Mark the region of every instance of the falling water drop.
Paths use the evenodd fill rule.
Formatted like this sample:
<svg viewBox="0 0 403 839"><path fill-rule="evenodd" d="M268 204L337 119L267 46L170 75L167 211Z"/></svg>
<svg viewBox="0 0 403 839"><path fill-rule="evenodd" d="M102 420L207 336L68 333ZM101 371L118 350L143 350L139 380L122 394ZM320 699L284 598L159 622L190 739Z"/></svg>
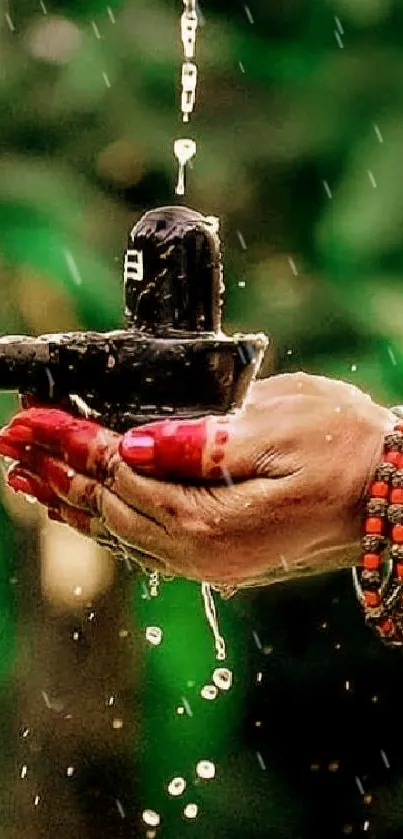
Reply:
<svg viewBox="0 0 403 839"><path fill-rule="evenodd" d="M208 622L212 630L214 636L217 660L225 660L226 656L226 650L225 641L219 631L215 605L212 592L211 587L208 583L203 582L201 588L205 612Z"/></svg>
<svg viewBox="0 0 403 839"><path fill-rule="evenodd" d="M188 803L184 809L184 813L185 817L189 819L195 819L198 813L198 808L197 804L193 803Z"/></svg>
<svg viewBox="0 0 403 839"><path fill-rule="evenodd" d="M202 697L207 700L213 700L217 697L218 693L217 687L214 685L209 684L203 686L200 692Z"/></svg>
<svg viewBox="0 0 403 839"><path fill-rule="evenodd" d="M157 597L159 593L159 573L156 571L152 571L149 576L149 592L151 597Z"/></svg>
<svg viewBox="0 0 403 839"><path fill-rule="evenodd" d="M143 811L142 816L143 821L148 825L152 827L157 827L160 823L160 815L155 811L151 809L147 809Z"/></svg>
<svg viewBox="0 0 403 839"><path fill-rule="evenodd" d="M162 641L163 633L160 627L154 626L148 626L145 633L147 641L154 646L158 646Z"/></svg>
<svg viewBox="0 0 403 839"><path fill-rule="evenodd" d="M221 690L226 691L230 690L232 683L233 678L231 670L227 668L215 668L213 675L213 679L214 685Z"/></svg>
<svg viewBox="0 0 403 839"><path fill-rule="evenodd" d="M168 785L168 791L171 796L179 796L183 793L186 788L186 780L182 777L179 776L172 779Z"/></svg>
<svg viewBox="0 0 403 839"><path fill-rule="evenodd" d="M214 763L208 760L202 760L197 763L196 768L196 772L198 777L206 780L213 779L216 771Z"/></svg>

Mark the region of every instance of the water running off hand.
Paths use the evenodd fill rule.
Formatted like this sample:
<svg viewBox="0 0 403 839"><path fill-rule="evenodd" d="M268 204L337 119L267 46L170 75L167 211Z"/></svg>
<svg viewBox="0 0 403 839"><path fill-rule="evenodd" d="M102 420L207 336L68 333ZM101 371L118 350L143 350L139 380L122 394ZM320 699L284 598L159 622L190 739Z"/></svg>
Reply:
<svg viewBox="0 0 403 839"><path fill-rule="evenodd" d="M226 659L226 647L224 639L220 633L218 623L215 605L210 584L204 582L201 586L201 591L204 604L205 613L209 624L212 630L214 637L216 653L216 659L222 661Z"/></svg>

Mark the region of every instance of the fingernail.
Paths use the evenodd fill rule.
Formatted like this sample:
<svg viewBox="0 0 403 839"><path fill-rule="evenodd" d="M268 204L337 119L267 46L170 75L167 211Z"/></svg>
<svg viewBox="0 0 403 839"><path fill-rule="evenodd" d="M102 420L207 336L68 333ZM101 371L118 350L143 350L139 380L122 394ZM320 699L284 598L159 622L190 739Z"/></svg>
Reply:
<svg viewBox="0 0 403 839"><path fill-rule="evenodd" d="M148 427L130 429L122 438L119 449L122 459L131 466L149 475L160 478L182 478L187 479L198 478L202 477L202 456L206 440L206 419L198 420L165 420L154 423Z"/></svg>
<svg viewBox="0 0 403 839"><path fill-rule="evenodd" d="M147 466L153 462L155 453L155 441L151 436L143 432L132 429L125 434L120 444L120 453L123 459L130 465L134 467L139 466Z"/></svg>

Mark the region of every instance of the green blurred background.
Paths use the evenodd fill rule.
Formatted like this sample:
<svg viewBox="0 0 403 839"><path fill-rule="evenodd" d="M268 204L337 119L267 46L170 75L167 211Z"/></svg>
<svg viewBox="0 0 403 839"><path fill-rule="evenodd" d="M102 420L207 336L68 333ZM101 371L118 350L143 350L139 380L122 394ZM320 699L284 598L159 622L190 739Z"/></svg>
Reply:
<svg viewBox="0 0 403 839"><path fill-rule="evenodd" d="M402 177L403 121L403 5L401 0L291 0L281 4L252 0L248 6L228 0L202 0L197 41L198 82L196 111L188 128L180 120L181 47L178 21L184 5L178 0L20 0L0 3L0 333L31 334L78 328L109 330L122 324L122 256L132 222L147 209L176 202L173 140L182 135L195 138L199 151L187 178L186 204L221 220L226 283L225 330L264 330L272 339L263 373L300 369L350 380L387 405L403 401L401 374L403 359L403 200ZM151 650L139 641L141 664L135 678L141 711L124 748L110 743L99 758L75 743L85 770L65 800L63 773L42 821L31 821L35 788L21 815L0 800L0 837L22 835L43 836L70 835L72 811L77 837L153 835L141 822L141 811L148 806L162 813L158 836L241 836L301 839L353 835L399 838L403 835L403 769L399 715L403 693L397 656L383 650L362 625L347 573L244 595L219 607L236 679L233 692L210 704L200 700L198 688L215 664L195 585L170 583L156 602L145 596L139 578L131 585L123 568L116 603L128 603L133 636L151 622L163 625L167 644ZM16 720L21 699L21 658L11 667L12 652L22 645L31 668L53 670L40 646L26 644L41 609L40 591L15 587L14 568L23 580L36 549L36 525L14 520L6 505L2 512L2 632L0 641L4 688L2 749L10 802L22 773ZM204 756L221 763L221 775L207 786L192 780L186 801L169 800L165 783ZM47 750L37 743L44 794L57 765L59 728ZM88 636L88 614L73 616L95 657L99 648ZM62 648L72 626L56 620L51 629ZM13 397L1 396L1 420L6 421L18 403ZM182 818L185 802L197 800L201 814L194 821ZM194 713L174 716L185 691ZM80 656L70 661L72 682L83 664ZM132 702L129 676L125 687L126 707Z"/></svg>

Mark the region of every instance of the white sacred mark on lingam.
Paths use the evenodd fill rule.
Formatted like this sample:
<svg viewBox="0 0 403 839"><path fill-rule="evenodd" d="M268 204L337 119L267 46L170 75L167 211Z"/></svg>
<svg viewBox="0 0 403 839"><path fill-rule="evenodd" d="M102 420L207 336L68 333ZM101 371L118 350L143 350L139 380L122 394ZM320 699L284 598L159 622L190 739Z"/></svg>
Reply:
<svg viewBox="0 0 403 839"><path fill-rule="evenodd" d="M128 249L125 254L124 269L124 279L125 283L129 280L142 281L144 276L143 252L141 250L133 249Z"/></svg>

